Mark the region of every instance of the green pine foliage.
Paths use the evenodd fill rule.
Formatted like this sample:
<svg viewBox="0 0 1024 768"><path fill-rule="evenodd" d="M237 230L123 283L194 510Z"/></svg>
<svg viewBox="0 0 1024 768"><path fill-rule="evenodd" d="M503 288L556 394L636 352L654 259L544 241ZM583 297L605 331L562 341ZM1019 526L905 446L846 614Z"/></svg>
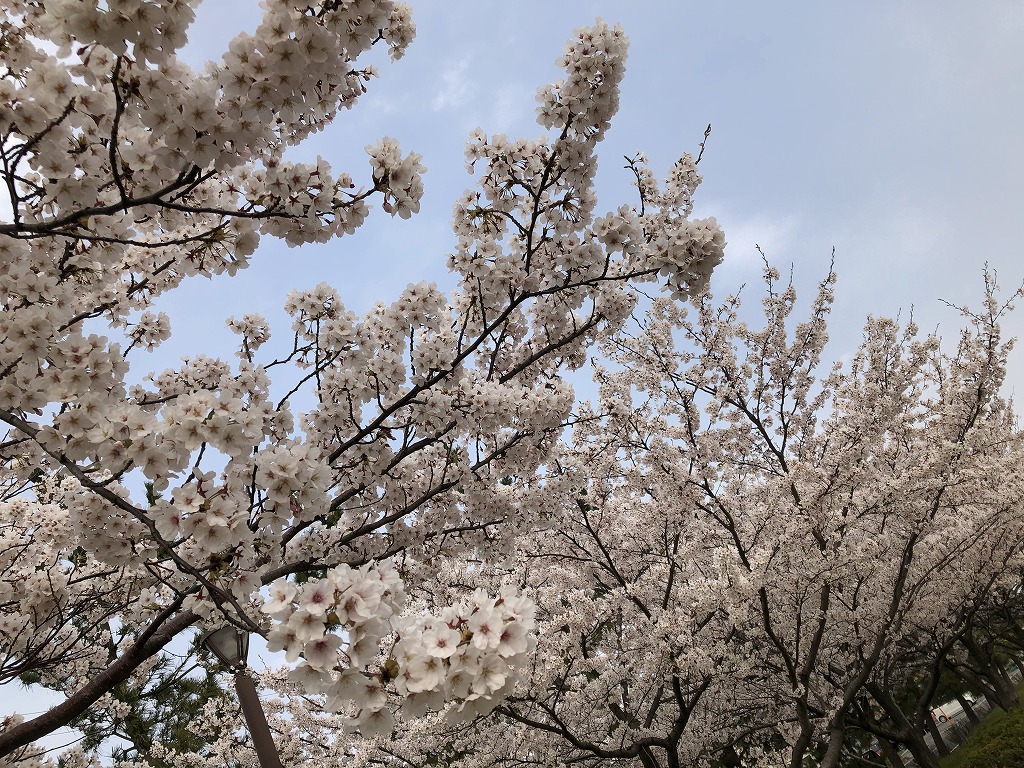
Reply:
<svg viewBox="0 0 1024 768"><path fill-rule="evenodd" d="M114 764L124 761L139 761L157 768L173 768L169 762L152 753L153 744L158 743L176 753L202 753L210 740L196 725L207 702L226 696L217 680L218 666L214 660L198 658L205 653L196 647L183 657L164 653L145 677L118 686L109 694L119 706L92 708L71 725L85 734L81 746L88 751L106 743L111 745L111 757Z"/></svg>

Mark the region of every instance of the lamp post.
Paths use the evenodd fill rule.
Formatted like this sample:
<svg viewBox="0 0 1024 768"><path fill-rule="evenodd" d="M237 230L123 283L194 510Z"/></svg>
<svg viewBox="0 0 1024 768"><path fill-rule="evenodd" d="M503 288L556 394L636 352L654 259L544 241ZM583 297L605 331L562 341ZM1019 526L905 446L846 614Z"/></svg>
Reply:
<svg viewBox="0 0 1024 768"><path fill-rule="evenodd" d="M215 655L234 675L235 686L245 720L262 768L283 768L253 680L246 672L249 635L230 625L226 625L203 636L200 643Z"/></svg>

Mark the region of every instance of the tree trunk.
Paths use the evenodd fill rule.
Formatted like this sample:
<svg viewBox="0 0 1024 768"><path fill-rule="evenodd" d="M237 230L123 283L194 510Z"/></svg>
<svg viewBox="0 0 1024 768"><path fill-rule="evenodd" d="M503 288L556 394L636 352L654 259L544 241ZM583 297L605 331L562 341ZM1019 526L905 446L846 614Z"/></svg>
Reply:
<svg viewBox="0 0 1024 768"><path fill-rule="evenodd" d="M808 713L806 698L796 700L797 717L800 724L800 734L792 749L790 761L791 768L801 768L804 764L804 758L813 740L815 729Z"/></svg>
<svg viewBox="0 0 1024 768"><path fill-rule="evenodd" d="M820 764L820 768L838 768L842 755L842 748L846 729L845 728L841 714L830 726L828 744L826 752Z"/></svg>
<svg viewBox="0 0 1024 768"><path fill-rule="evenodd" d="M878 742L885 759L892 768L906 768L906 765L894 744L888 740L883 738L878 738Z"/></svg>
<svg viewBox="0 0 1024 768"><path fill-rule="evenodd" d="M972 727L977 726L982 721L974 709L971 703L962 693L957 693L956 698L962 707Z"/></svg>
<svg viewBox="0 0 1024 768"><path fill-rule="evenodd" d="M975 672L978 677L983 677L988 686L992 688L992 696L986 691L990 701L1006 711L1010 711L1019 705L1019 698L1014 685L1001 664L994 658L990 647L981 643L968 632L961 640L969 655L975 663ZM965 670L963 677L969 679L973 675Z"/></svg>
<svg viewBox="0 0 1024 768"><path fill-rule="evenodd" d="M930 713L925 715L925 724L933 739L937 751L940 756L944 757L949 755L950 751L942 736L939 728L934 718Z"/></svg>
<svg viewBox="0 0 1024 768"><path fill-rule="evenodd" d="M1011 654L1007 654L1020 674L1024 675L1024 661L1019 655Z"/></svg>
<svg viewBox="0 0 1024 768"><path fill-rule="evenodd" d="M923 734L913 729L907 741L907 747L919 768L940 768L937 756L928 746L924 739Z"/></svg>
<svg viewBox="0 0 1024 768"><path fill-rule="evenodd" d="M915 712L913 719L908 718L891 695L877 684L870 683L866 685L868 691L881 708L892 720L895 724L894 734L899 733L899 738L905 745L920 768L940 768L937 757L925 742L922 727L921 718L930 718L930 714L926 712Z"/></svg>
<svg viewBox="0 0 1024 768"><path fill-rule="evenodd" d="M1016 688L1004 667L1001 663L994 659L991 661L992 671L990 675L992 682L997 694L997 704L1007 712L1017 707L1020 703Z"/></svg>
<svg viewBox="0 0 1024 768"><path fill-rule="evenodd" d="M990 681L987 676L978 675L975 671L962 666L955 671L956 677L973 691L986 697L990 704L996 706L1000 706L998 701L999 695L995 687Z"/></svg>

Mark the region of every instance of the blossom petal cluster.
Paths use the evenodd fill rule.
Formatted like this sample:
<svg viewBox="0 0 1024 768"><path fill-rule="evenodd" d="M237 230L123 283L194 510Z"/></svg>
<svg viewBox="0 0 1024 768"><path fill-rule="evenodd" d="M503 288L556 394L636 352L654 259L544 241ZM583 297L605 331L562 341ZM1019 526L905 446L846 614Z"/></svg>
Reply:
<svg viewBox="0 0 1024 768"><path fill-rule="evenodd" d="M443 609L437 616L402 612L406 597L401 578L390 563L354 568L344 565L327 570L322 578L297 586L287 579L272 583L262 610L277 621L267 636L269 651L284 651L289 662L301 661L288 676L308 694L326 694L325 711L349 713L345 723L367 735L390 731L392 701L397 694L406 713L416 715L443 709L447 702L455 702L464 717L491 710L521 679L533 646L534 610L532 601L507 586L495 598L480 590L476 590L469 599Z"/></svg>

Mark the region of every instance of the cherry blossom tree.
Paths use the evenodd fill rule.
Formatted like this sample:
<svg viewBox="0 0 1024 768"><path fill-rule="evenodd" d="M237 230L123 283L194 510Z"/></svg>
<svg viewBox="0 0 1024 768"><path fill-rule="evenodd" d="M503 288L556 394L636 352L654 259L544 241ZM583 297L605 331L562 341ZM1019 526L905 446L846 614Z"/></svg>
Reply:
<svg viewBox="0 0 1024 768"><path fill-rule="evenodd" d="M193 355L177 368L142 376L136 354L169 338L172 320L152 305L187 280L243 270L265 235L295 246L353 234L376 201L396 218L416 213L422 189L420 157L386 138L367 148L371 168L362 183L326 162L289 162L290 148L352 107L377 72L360 60L376 44L400 58L415 33L407 7L388 0L301 4L267 0L256 32L235 36L223 58L197 73L179 58L196 0L14 0L0 8L0 148L9 213L0 227L0 422L0 684L31 679L66 698L38 716L8 718L0 727L0 759L33 761L32 742L96 708L117 707L113 692L152 671L171 642L226 622L264 637L294 665L285 683L325 698L325 707L365 736L390 730L398 703L420 712L451 702L467 716L494 707L525 672L536 610L513 578L503 587L452 591L446 605L424 601L442 559L505 557L516 530L530 527L545 508L531 480L550 457L571 410L574 393L561 374L583 365L593 344L622 325L636 303L630 285L659 280L676 299L701 293L725 245L715 221L690 218L696 163L684 156L660 190L641 158L634 165L643 204L599 215L594 193L595 151L616 109L627 49L623 31L602 22L576 32L558 61L565 77L539 93L538 122L550 135L531 141L474 133L466 152L478 184L457 201L449 266L460 282L450 296L422 281L358 318L327 284L290 295L291 339L276 349L259 307L228 324L240 337L236 361Z"/></svg>
<svg viewBox="0 0 1024 768"><path fill-rule="evenodd" d="M500 703L492 719L467 727L449 726L433 738L427 725L410 728L408 742L377 745L396 764L422 757L459 765L584 764L624 761L644 766L719 765L840 766L868 731L908 747L922 767L936 764L921 735L945 656L963 642L972 620L1019 572L1024 535L1020 441L1010 403L999 395L1010 345L1001 339L999 323L1006 310L989 280L981 312L962 311L967 327L951 349L910 323L868 318L861 347L848 363L821 370L835 276L822 280L806 320L795 322L796 292L767 268L763 327L741 320L739 298L717 304L705 295L694 313L667 299L657 299L643 318L602 342L607 362L597 369L601 397L578 412L573 432L557 450L536 490L559 502L555 511L519 543L519 559L510 567L535 594L539 638L529 682ZM912 683L919 697L906 713L900 696Z"/></svg>

